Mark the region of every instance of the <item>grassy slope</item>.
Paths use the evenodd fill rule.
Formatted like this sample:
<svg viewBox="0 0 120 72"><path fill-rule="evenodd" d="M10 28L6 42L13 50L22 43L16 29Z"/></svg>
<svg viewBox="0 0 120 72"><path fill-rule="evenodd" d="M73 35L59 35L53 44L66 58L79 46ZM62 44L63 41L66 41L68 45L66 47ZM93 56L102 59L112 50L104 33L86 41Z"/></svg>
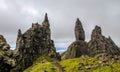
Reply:
<svg viewBox="0 0 120 72"><path fill-rule="evenodd" d="M120 64L118 63L114 63L110 65L112 66L103 66L99 64L103 61L100 61L100 60L93 58L75 58L73 59L63 60L60 62L58 63L64 68L65 72L120 72ZM40 58L34 65L26 69L24 72L44 72L45 69L47 72L59 72L59 69L54 65L55 64L51 62L47 62L43 63L39 62ZM53 68L55 69L51 69L51 67ZM109 61L108 63L110 63Z"/></svg>
<svg viewBox="0 0 120 72"><path fill-rule="evenodd" d="M49 72L59 72L55 65L54 64L50 62L47 62L43 64L41 63L39 63L35 65L30 67L23 72L44 72L44 70L48 71ZM55 69L54 70L52 69L51 68L51 67Z"/></svg>
<svg viewBox="0 0 120 72"><path fill-rule="evenodd" d="M44 72L45 70L49 72L59 72L58 68L52 63L54 62L50 62L50 58L48 57L44 57L46 56L42 57L44 56L40 57L35 61L34 60L33 66L30 67L25 70L24 72ZM44 63L41 61L46 60Z"/></svg>

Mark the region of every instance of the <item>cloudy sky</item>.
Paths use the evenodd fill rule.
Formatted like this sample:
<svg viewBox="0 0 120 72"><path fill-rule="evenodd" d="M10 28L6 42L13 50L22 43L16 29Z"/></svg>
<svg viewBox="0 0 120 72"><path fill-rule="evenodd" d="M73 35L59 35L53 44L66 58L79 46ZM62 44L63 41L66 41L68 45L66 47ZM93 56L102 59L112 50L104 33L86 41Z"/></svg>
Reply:
<svg viewBox="0 0 120 72"><path fill-rule="evenodd" d="M106 37L111 36L112 38L119 47L120 45L120 4L120 0L0 0L0 34L4 35L4 36L8 42L13 48L15 45L17 34L17 30L20 29L21 29L23 33L29 28L30 28L32 23L38 22L41 24L44 18L44 15L47 11L50 22L52 35L52 38L55 42L55 46L61 48L67 48L71 42L72 42L75 40L74 35L74 27L76 19L78 16L81 21L83 25L86 35L86 41L89 41L92 30L93 29L95 25L97 25L101 26L103 33Z"/></svg>

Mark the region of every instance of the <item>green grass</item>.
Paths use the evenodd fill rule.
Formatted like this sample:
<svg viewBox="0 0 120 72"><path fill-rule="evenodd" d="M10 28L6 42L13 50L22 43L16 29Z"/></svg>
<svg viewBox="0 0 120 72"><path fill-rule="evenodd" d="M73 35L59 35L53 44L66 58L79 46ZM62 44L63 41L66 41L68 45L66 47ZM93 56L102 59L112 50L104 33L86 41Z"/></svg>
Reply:
<svg viewBox="0 0 120 72"><path fill-rule="evenodd" d="M120 72L120 63L114 63L109 66L103 66L96 68L98 69L93 70L93 72Z"/></svg>
<svg viewBox="0 0 120 72"><path fill-rule="evenodd" d="M108 61L109 65L108 66L104 66L99 64L103 61L93 58L88 57L84 57L82 58L76 58L64 60L60 61L59 64L61 65L65 72L120 72L120 63L112 63L111 65L111 60L109 63ZM59 72L59 69L55 66L53 62L50 62L48 61L44 63L40 63L42 62L38 60L41 60L42 58L46 58L44 57L42 57L38 59L37 60L34 65L26 69L24 72L44 72L45 69L47 72ZM51 67L53 68L55 69L51 69ZM49 57L48 58L49 60ZM89 68L90 67L92 68Z"/></svg>
<svg viewBox="0 0 120 72"><path fill-rule="evenodd" d="M41 56L37 58L33 63L34 64L42 62L43 60L51 62L50 61L50 57L48 56Z"/></svg>
<svg viewBox="0 0 120 72"><path fill-rule="evenodd" d="M120 64L115 63L117 64L113 64L110 66L103 66L96 69L92 71L94 72L120 72Z"/></svg>
<svg viewBox="0 0 120 72"><path fill-rule="evenodd" d="M63 68L64 68L65 72L74 72L87 71L92 71L92 69L87 70L87 67L91 65L91 66L96 65L101 61L94 58L73 58L75 59L70 59L61 61L60 63Z"/></svg>
<svg viewBox="0 0 120 72"><path fill-rule="evenodd" d="M41 64L43 63L39 63L35 65L30 67L23 72L44 72L45 69L47 72L59 72L55 65L51 62L47 62L45 63ZM55 69L50 69L53 68Z"/></svg>
<svg viewBox="0 0 120 72"><path fill-rule="evenodd" d="M3 55L4 52L2 51L0 51L0 55Z"/></svg>
<svg viewBox="0 0 120 72"><path fill-rule="evenodd" d="M60 64L64 69L66 72L79 72L79 71L78 67L79 69L80 58L76 58L74 59L70 59L61 61Z"/></svg>
<svg viewBox="0 0 120 72"><path fill-rule="evenodd" d="M58 68L52 63L54 62L50 62L50 57L46 56L42 56L38 58L33 62L33 65L26 69L24 72L44 72L45 69L47 72L59 72ZM44 61L46 62L43 62Z"/></svg>
<svg viewBox="0 0 120 72"><path fill-rule="evenodd" d="M102 66L104 67L100 67L92 71L95 72L112 72L111 68L109 67L111 66Z"/></svg>

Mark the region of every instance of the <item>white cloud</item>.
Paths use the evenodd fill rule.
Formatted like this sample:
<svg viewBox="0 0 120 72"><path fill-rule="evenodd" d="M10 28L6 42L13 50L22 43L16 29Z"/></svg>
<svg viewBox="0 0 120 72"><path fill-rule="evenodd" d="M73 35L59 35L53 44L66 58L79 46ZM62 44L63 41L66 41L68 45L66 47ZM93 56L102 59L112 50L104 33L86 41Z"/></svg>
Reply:
<svg viewBox="0 0 120 72"><path fill-rule="evenodd" d="M35 8L28 6L24 7L23 7L21 12L26 15L28 16L37 17L38 15L38 10Z"/></svg>
<svg viewBox="0 0 120 72"><path fill-rule="evenodd" d="M0 0L0 10L6 11L8 8L7 3L6 5L5 0Z"/></svg>
<svg viewBox="0 0 120 72"><path fill-rule="evenodd" d="M58 48L68 48L68 47L74 40L70 38L64 38L62 39L54 39L55 43L55 47Z"/></svg>

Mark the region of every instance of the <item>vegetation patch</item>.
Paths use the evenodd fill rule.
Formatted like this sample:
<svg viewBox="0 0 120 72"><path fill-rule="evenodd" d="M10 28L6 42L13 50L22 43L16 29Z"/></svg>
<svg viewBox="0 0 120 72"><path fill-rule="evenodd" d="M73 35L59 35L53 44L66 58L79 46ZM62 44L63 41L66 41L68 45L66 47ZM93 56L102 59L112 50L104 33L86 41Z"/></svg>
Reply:
<svg viewBox="0 0 120 72"><path fill-rule="evenodd" d="M120 63L114 63L116 62L112 63L111 62L113 61L109 61L106 63L102 62L102 61L95 58L87 57L81 57L79 58L75 58L71 59L63 60L59 62L58 62L64 70L64 72L120 72ZM26 69L24 72L46 72L44 71L51 72L60 72L58 68L57 68L53 62L48 61L44 63L41 62L41 60L44 60L42 59L46 57L41 57L38 59L37 60L34 65ZM49 61L49 56L48 59Z"/></svg>
<svg viewBox="0 0 120 72"><path fill-rule="evenodd" d="M41 56L35 60L32 66L31 66L24 71L25 72L59 72L58 68L55 66L53 62L50 62L50 57L46 56Z"/></svg>
<svg viewBox="0 0 120 72"><path fill-rule="evenodd" d="M5 53L2 51L0 51L0 55L3 55Z"/></svg>

